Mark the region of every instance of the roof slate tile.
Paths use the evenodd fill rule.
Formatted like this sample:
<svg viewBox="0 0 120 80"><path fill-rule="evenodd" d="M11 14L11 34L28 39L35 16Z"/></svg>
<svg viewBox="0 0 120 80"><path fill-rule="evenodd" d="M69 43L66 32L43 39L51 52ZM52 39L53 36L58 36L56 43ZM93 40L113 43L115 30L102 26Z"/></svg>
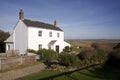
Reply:
<svg viewBox="0 0 120 80"><path fill-rule="evenodd" d="M55 30L60 31L64 31L58 27L53 26L55 25L50 24L37 21L30 20L26 19L24 19L23 22L29 27L34 27L47 29Z"/></svg>

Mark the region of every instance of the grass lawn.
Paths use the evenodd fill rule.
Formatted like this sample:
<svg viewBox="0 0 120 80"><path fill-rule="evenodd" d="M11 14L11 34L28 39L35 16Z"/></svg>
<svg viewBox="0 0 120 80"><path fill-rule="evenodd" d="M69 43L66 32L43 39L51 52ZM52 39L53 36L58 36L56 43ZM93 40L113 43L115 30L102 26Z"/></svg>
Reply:
<svg viewBox="0 0 120 80"><path fill-rule="evenodd" d="M110 68L109 69L107 68L103 68L100 66L95 66L93 67L81 70L78 70L66 72L52 71L48 70L39 72L40 73L36 73L28 76L26 76L17 80L120 80L120 70L114 70Z"/></svg>

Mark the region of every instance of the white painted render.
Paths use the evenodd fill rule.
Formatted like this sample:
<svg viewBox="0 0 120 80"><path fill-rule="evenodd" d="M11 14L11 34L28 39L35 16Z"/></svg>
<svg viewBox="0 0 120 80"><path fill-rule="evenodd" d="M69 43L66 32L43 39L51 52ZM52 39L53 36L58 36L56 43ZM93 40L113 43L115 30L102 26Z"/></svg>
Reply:
<svg viewBox="0 0 120 80"><path fill-rule="evenodd" d="M28 31L27 26L22 22L24 21L20 20L19 21L14 29L14 34L13 32L14 36L14 48L15 50L19 50L20 54L25 54L28 47Z"/></svg>
<svg viewBox="0 0 120 80"><path fill-rule="evenodd" d="M6 51L9 50L14 50L13 38L13 34L11 34L9 38L3 42L6 42Z"/></svg>
<svg viewBox="0 0 120 80"><path fill-rule="evenodd" d="M19 20L17 24L14 29L13 34L11 35L12 37L11 42L13 43L9 43L10 41L8 42L9 41L5 41L6 43L6 48L8 45L12 45L11 46L12 51L13 49L15 50L19 50L20 54L25 54L27 50L28 49L32 49L37 50L39 49L39 45L42 45L42 48L49 49L49 45L48 45L51 41L55 40L53 41L57 41L55 43L51 45L51 49L55 50L56 52L56 46L59 46L59 52L62 52L65 46L70 46L70 44L68 44L68 43L64 41L64 32L62 31L47 29L34 27L30 26L26 26L22 20ZM40 31L42 31L42 36L39 36L38 33ZM49 36L49 33L52 32L52 37ZM57 36L59 33L59 37ZM8 50L8 48L5 49Z"/></svg>
<svg viewBox="0 0 120 80"><path fill-rule="evenodd" d="M64 45L64 32L62 31L53 30L45 29L40 28L28 27L28 48L31 49L38 50L39 47L37 46L40 44L42 44L42 48L48 49L49 47L48 46L49 42L53 40L57 40L57 42L60 46L61 48L60 49L60 53L64 47L63 43ZM42 36L38 36L38 31L42 31ZM52 37L49 36L49 32L52 32ZM57 33L59 33L59 37L57 37ZM54 48L53 48L54 50L56 49Z"/></svg>

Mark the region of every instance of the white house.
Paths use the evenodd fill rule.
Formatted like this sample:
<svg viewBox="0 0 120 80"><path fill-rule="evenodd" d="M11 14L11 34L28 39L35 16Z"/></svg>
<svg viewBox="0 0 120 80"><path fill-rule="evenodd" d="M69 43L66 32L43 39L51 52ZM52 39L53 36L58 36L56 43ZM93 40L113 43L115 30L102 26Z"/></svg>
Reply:
<svg viewBox="0 0 120 80"><path fill-rule="evenodd" d="M66 46L70 46L70 44L64 41L64 34L63 30L58 27L57 27L56 23L57 24L55 20L53 25L51 24L41 22L37 21L30 20L26 19L24 19L24 14L22 10L22 8L19 13L19 20L14 28L13 32L9 38L5 41L6 43L6 51L9 50L19 50L20 54L25 54L27 51L27 49L31 49L38 50L43 48L48 49L53 49L53 50L58 52L58 53L62 52L65 47Z"/></svg>

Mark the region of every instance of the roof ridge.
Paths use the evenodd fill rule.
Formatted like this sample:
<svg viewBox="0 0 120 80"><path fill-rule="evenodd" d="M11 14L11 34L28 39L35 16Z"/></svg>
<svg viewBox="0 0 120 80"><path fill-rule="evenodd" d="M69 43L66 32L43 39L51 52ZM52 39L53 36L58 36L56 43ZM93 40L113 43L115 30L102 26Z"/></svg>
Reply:
<svg viewBox="0 0 120 80"><path fill-rule="evenodd" d="M41 28L50 29L54 30L63 31L63 30L58 27L55 27L55 26L51 24L38 21L27 19L23 19L25 20L21 20L28 26Z"/></svg>
<svg viewBox="0 0 120 80"><path fill-rule="evenodd" d="M45 24L52 25L53 27L53 24L43 22L30 19L24 19L27 20L35 22L39 22Z"/></svg>

